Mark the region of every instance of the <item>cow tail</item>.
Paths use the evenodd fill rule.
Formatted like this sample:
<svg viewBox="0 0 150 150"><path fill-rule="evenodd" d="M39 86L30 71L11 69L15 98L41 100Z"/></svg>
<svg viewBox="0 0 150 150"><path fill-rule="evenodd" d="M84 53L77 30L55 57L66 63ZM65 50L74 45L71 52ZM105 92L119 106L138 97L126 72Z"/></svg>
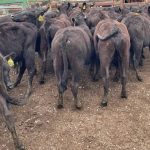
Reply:
<svg viewBox="0 0 150 150"><path fill-rule="evenodd" d="M67 33L64 33L64 35L62 41L62 45L61 49L63 61L64 70L63 71L62 79L61 83L64 88L67 89L67 82L68 70L68 66L67 51L67 42L68 40Z"/></svg>
<svg viewBox="0 0 150 150"><path fill-rule="evenodd" d="M119 28L118 28L115 26L114 26L111 31L111 32L103 36L102 36L98 34L97 33L97 38L101 40L102 41L106 40L110 38L119 32Z"/></svg>

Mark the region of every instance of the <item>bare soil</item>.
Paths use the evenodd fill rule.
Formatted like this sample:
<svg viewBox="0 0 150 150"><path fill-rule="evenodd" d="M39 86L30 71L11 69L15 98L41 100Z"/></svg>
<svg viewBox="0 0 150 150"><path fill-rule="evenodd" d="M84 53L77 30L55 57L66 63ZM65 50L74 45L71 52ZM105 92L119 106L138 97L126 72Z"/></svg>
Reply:
<svg viewBox="0 0 150 150"><path fill-rule="evenodd" d="M110 81L110 85L109 102L107 107L103 108L99 106L103 92L103 88L101 80L98 82L92 82L87 74L84 77L79 90L79 97L82 101L83 105L83 110L77 110L74 108L73 97L69 86L64 96L64 108L60 110L57 109L57 82L54 74L48 74L46 77L46 83L43 85L39 85L37 75L34 79L33 86L33 92L26 106L20 107L12 106L11 109L15 118L17 132L20 138L27 150L150 150L150 53L145 53L146 58L144 61L144 67L140 68L140 73L144 80L143 82L138 82L135 77L134 72L130 70L127 87L128 93L128 99L126 100L120 98L121 84ZM2 119L0 117L0 150L14 150L13 142L11 136ZM11 95L21 96L25 91L27 84L27 78L25 75L21 83L21 84L10 92Z"/></svg>

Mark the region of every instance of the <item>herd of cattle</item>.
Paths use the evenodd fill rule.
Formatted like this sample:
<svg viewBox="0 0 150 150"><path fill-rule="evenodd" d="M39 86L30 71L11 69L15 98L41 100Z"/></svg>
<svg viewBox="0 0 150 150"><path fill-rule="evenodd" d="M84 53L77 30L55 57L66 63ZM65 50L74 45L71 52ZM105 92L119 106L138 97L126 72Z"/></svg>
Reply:
<svg viewBox="0 0 150 150"><path fill-rule="evenodd" d="M46 69L47 55L50 50L53 66L57 78L59 98L58 99L58 108L63 108L63 92L67 89L68 73L71 69L72 80L71 89L74 99L75 107L79 109L83 106L77 95L81 73L86 64L88 65L90 74L93 81L98 81L97 75L100 70L104 88L104 94L101 102L101 106L107 106L107 100L109 85L109 71L112 65L116 68L114 79L117 82L120 78L122 83L121 96L123 98L127 98L126 86L128 67L131 65L139 82L143 79L139 76L138 67L143 65L144 54L143 47L150 47L150 7L148 6L133 8L132 7L123 9L118 7L102 8L93 7L87 10L80 9L78 5L74 5L70 3L64 3L59 6L57 11L49 11L48 8L40 8L19 12L10 16L1 17L0 20L0 111L13 137L15 148L18 150L24 150L25 148L20 142L16 133L14 123L10 112L8 108L8 104L20 105L24 105L31 94L33 78L36 72L35 61L35 52L37 52L42 62L41 64L39 84L43 84L45 80L44 77ZM26 69L28 72L28 87L24 99L18 100L9 96L7 90L15 87L19 84ZM9 76L9 70L8 61L9 59L13 60L15 66L19 67L16 81L12 83Z"/></svg>

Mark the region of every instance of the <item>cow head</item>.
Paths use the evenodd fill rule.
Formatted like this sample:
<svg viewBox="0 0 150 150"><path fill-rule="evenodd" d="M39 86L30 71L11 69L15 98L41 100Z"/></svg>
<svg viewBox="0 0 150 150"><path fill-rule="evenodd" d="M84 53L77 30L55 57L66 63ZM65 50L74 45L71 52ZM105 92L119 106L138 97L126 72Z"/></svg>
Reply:
<svg viewBox="0 0 150 150"><path fill-rule="evenodd" d="M46 8L38 8L30 10L26 10L18 13L11 16L12 20L18 22L29 22L34 24L37 25L37 20L40 21L39 18L39 17L44 15L44 13L50 8L48 7Z"/></svg>
<svg viewBox="0 0 150 150"><path fill-rule="evenodd" d="M59 7L58 5L58 9L60 12L61 13L67 14L69 11L73 9L73 5L72 4L68 2L69 3L64 2L66 3L62 3Z"/></svg>
<svg viewBox="0 0 150 150"><path fill-rule="evenodd" d="M1 53L0 55L0 70L2 74L0 75L2 79L2 83L3 81L8 89L12 87L13 85L13 83L11 82L9 74L10 70L10 66L9 65L11 64L8 63L11 57L15 58L13 57L15 57L15 53L10 53L10 54L4 57L3 57Z"/></svg>
<svg viewBox="0 0 150 150"><path fill-rule="evenodd" d="M78 26L82 24L86 24L85 23L86 16L82 13L81 13L76 16L72 18L72 21L74 26Z"/></svg>

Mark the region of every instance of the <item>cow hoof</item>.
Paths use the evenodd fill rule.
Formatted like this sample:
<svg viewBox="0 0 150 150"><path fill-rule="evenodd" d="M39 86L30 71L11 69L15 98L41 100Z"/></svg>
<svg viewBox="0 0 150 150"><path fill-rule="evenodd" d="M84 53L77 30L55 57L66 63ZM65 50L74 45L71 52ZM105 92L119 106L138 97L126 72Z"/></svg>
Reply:
<svg viewBox="0 0 150 150"><path fill-rule="evenodd" d="M23 145L19 147L18 150L25 150L25 147Z"/></svg>
<svg viewBox="0 0 150 150"><path fill-rule="evenodd" d="M118 77L114 77L113 80L113 82L119 82L119 78Z"/></svg>
<svg viewBox="0 0 150 150"><path fill-rule="evenodd" d="M16 86L13 84L9 85L7 85L8 90L10 90L14 88Z"/></svg>
<svg viewBox="0 0 150 150"><path fill-rule="evenodd" d="M41 83L41 85L45 83L45 81L44 80L40 80L39 83L40 85Z"/></svg>
<svg viewBox="0 0 150 150"><path fill-rule="evenodd" d="M93 83L94 82L98 82L98 78L92 78Z"/></svg>
<svg viewBox="0 0 150 150"><path fill-rule="evenodd" d="M123 98L127 99L127 95L125 94L121 94L121 98Z"/></svg>
<svg viewBox="0 0 150 150"><path fill-rule="evenodd" d="M140 77L138 77L138 81L143 82L143 79Z"/></svg>
<svg viewBox="0 0 150 150"><path fill-rule="evenodd" d="M20 144L16 147L16 150L25 150L25 149L24 145Z"/></svg>
<svg viewBox="0 0 150 150"><path fill-rule="evenodd" d="M58 104L57 107L58 109L62 109L63 107L63 105L62 104Z"/></svg>
<svg viewBox="0 0 150 150"><path fill-rule="evenodd" d="M107 107L107 101L102 101L101 103L101 107Z"/></svg>
<svg viewBox="0 0 150 150"><path fill-rule="evenodd" d="M80 110L82 107L81 103L80 105L76 105L76 109Z"/></svg>

